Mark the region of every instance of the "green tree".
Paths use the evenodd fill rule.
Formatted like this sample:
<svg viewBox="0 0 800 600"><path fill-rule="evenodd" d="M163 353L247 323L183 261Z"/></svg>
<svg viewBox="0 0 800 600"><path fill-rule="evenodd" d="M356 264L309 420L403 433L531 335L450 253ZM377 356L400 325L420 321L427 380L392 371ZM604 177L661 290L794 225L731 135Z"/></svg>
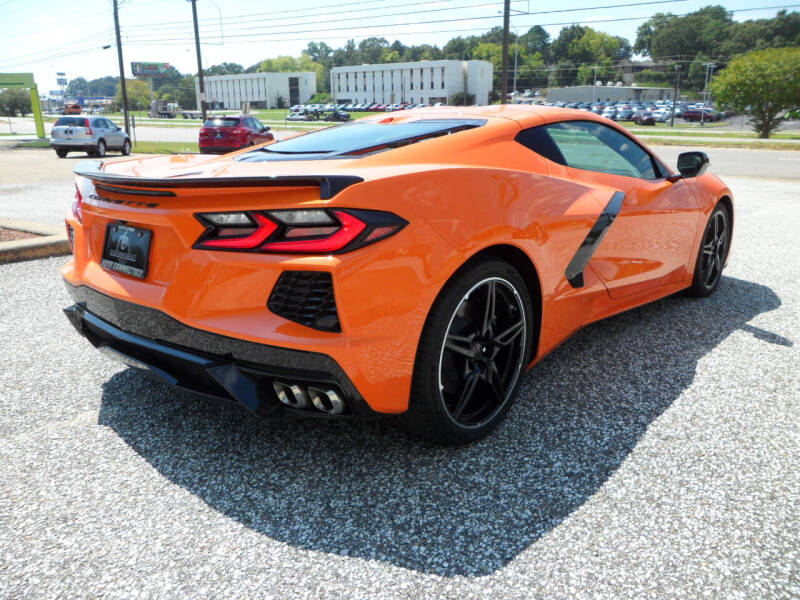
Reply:
<svg viewBox="0 0 800 600"><path fill-rule="evenodd" d="M800 47L759 50L735 57L724 70L715 77L711 85L711 93L717 101L738 111L751 115L755 129L761 138L767 138L780 124L779 115L785 110L797 107L800 102Z"/></svg>
<svg viewBox="0 0 800 600"><path fill-rule="evenodd" d="M107 76L88 81L88 96L113 96L119 83L119 77L111 76Z"/></svg>
<svg viewBox="0 0 800 600"><path fill-rule="evenodd" d="M194 76L190 75L186 75L181 80L175 91L175 97L178 103L182 108L192 110L197 108Z"/></svg>
<svg viewBox="0 0 800 600"><path fill-rule="evenodd" d="M78 77L69 81L66 90L67 95L73 97L80 95L88 95L89 89L89 85L86 79L82 77Z"/></svg>
<svg viewBox="0 0 800 600"><path fill-rule="evenodd" d="M380 37L370 37L360 41L358 48L358 52L362 64L376 64L380 62L382 56L389 48L389 42L384 38Z"/></svg>
<svg viewBox="0 0 800 600"><path fill-rule="evenodd" d="M126 89L129 109L142 109L148 107L150 103L150 87L148 83L144 81L136 79L126 79ZM118 84L114 99L115 104L122 105L122 99L121 86Z"/></svg>
<svg viewBox="0 0 800 600"><path fill-rule="evenodd" d="M0 89L0 113L4 116L15 116L18 112L23 115L32 111L29 90L25 89L11 88L13 89Z"/></svg>
<svg viewBox="0 0 800 600"><path fill-rule="evenodd" d="M549 56L550 46L550 37L548 33L542 26L537 25L532 27L524 34L520 36L519 41L520 45L524 48L527 54L532 56L539 52L543 60L547 60Z"/></svg>
<svg viewBox="0 0 800 600"><path fill-rule="evenodd" d="M474 50L477 46L479 42L477 37L471 36L464 38L459 36L451 39L443 46L442 50L444 59L461 60L468 60L472 59Z"/></svg>
<svg viewBox="0 0 800 600"><path fill-rule="evenodd" d="M652 37L655 31L659 30L667 24L671 20L677 17L668 13L656 13L647 21L639 26L637 30L637 36L632 50L636 53L648 56L652 56Z"/></svg>
<svg viewBox="0 0 800 600"><path fill-rule="evenodd" d="M240 74L244 72L244 67L237 63L232 63L225 62L215 65L203 70L205 75L211 76L215 75L219 75Z"/></svg>
<svg viewBox="0 0 800 600"><path fill-rule="evenodd" d="M722 43L729 38L733 22L731 15L724 7L718 5L705 7L684 16L659 13L638 28L636 41L632 50L655 58L679 58L683 56L695 57L699 54L716 55Z"/></svg>
<svg viewBox="0 0 800 600"><path fill-rule="evenodd" d="M456 92L450 96L449 101L450 105L457 106L469 106L474 105L476 99L475 95L470 93L464 92Z"/></svg>
<svg viewBox="0 0 800 600"><path fill-rule="evenodd" d="M794 11L788 14L786 10L781 10L773 19L759 19L733 23L728 37L720 46L719 52L721 56L732 56L750 51L750 50L779 47L800 46L800 13Z"/></svg>

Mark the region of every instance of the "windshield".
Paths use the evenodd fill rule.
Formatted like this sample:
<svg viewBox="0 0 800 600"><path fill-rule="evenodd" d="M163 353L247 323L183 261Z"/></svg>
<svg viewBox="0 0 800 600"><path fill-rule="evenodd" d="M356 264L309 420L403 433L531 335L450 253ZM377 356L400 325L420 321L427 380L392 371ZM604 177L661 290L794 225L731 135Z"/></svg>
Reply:
<svg viewBox="0 0 800 600"><path fill-rule="evenodd" d="M83 117L61 117L56 121L55 126L86 126L87 119Z"/></svg>
<svg viewBox="0 0 800 600"><path fill-rule="evenodd" d="M239 118L233 117L216 117L205 120L204 127L234 127L238 126L240 121Z"/></svg>
<svg viewBox="0 0 800 600"><path fill-rule="evenodd" d="M323 129L272 144L255 152L301 158L305 155L344 156L361 155L406 145L430 138L449 134L483 125L486 120L462 119L431 119L409 122L393 123L357 122ZM264 160L264 156L248 158L249 153L239 158L243 160Z"/></svg>

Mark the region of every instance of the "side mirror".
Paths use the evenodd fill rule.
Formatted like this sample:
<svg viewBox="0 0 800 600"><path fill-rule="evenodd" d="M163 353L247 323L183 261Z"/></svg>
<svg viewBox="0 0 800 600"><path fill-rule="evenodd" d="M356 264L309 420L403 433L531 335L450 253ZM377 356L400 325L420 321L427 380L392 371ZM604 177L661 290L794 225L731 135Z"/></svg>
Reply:
<svg viewBox="0 0 800 600"><path fill-rule="evenodd" d="M121 130L121 127L117 126L116 126L114 131L117 132Z"/></svg>
<svg viewBox="0 0 800 600"><path fill-rule="evenodd" d="M683 153L678 156L677 165L678 170L684 178L696 177L702 175L709 165L710 161L706 153L698 151L692 151Z"/></svg>
<svg viewBox="0 0 800 600"><path fill-rule="evenodd" d="M262 131L267 132L271 130L270 126L264 126L262 129Z"/></svg>

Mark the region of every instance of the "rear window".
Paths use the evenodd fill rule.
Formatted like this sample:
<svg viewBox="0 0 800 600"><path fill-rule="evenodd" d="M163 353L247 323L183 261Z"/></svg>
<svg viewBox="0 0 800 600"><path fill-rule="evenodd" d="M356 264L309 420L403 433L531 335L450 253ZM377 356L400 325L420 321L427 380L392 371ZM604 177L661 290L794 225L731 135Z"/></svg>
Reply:
<svg viewBox="0 0 800 600"><path fill-rule="evenodd" d="M397 123L357 122L323 129L272 144L239 158L243 160L263 160L263 158L246 158L249 154L266 153L280 159L281 155L300 158L310 155L322 157L363 155L415 143L427 139L478 127L484 125L486 120L462 119L439 119Z"/></svg>
<svg viewBox="0 0 800 600"><path fill-rule="evenodd" d="M240 119L236 117L214 117L206 120L204 124L205 127L235 127L239 125Z"/></svg>
<svg viewBox="0 0 800 600"><path fill-rule="evenodd" d="M86 126L87 119L84 117L61 117L56 121L55 126Z"/></svg>

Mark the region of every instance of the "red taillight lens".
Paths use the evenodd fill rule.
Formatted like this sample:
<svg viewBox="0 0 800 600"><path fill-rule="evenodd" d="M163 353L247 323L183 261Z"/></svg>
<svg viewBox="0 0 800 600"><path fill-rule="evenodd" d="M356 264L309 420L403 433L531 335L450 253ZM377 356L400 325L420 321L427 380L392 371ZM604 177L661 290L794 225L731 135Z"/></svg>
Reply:
<svg viewBox="0 0 800 600"><path fill-rule="evenodd" d="M91 128L89 119L85 119L85 126L87 135L91 136L92 134L93 133Z"/></svg>
<svg viewBox="0 0 800 600"><path fill-rule="evenodd" d="M240 134L241 133L241 129L237 128L231 130L231 134L236 135Z"/></svg>
<svg viewBox="0 0 800 600"><path fill-rule="evenodd" d="M75 189L74 200L72 204L72 211L74 216L78 223L82 224L82 210L83 198L76 182Z"/></svg>
<svg viewBox="0 0 800 600"><path fill-rule="evenodd" d="M248 251L253 252L307 254L327 254L351 251L393 235L409 222L389 212L349 209L303 209L298 210L279 210L259 212L203 213L195 216L208 228L193 247L203 249Z"/></svg>

